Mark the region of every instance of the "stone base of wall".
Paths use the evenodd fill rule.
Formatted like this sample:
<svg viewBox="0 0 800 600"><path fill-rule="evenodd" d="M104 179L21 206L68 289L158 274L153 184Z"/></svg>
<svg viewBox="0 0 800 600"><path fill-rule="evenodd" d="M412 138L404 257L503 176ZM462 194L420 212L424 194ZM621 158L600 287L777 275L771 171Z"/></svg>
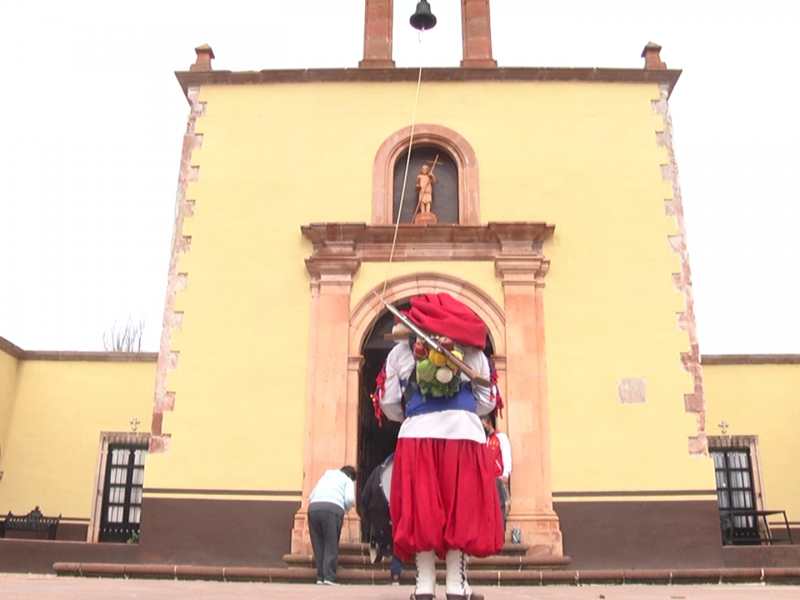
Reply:
<svg viewBox="0 0 800 600"><path fill-rule="evenodd" d="M696 569L719 568L724 565L717 502L712 500L682 501L593 501L555 502L554 507L559 516L564 545L564 553L573 559L570 567L577 570L592 569Z"/></svg>
<svg viewBox="0 0 800 600"><path fill-rule="evenodd" d="M145 498L147 519L142 523L141 544L119 544L23 539L0 539L0 572L54 573L53 563L116 565L161 565L276 570L284 578L285 565L283 555L289 553L292 523L300 502L282 501L183 499L159 499ZM581 501L555 503L564 537L564 552L571 557L570 573L530 571L525 577L573 577L580 570L580 580L602 578L621 570L643 572L661 570L668 574L680 570L723 570L730 573L763 569L800 569L800 546L721 547L717 507L715 501Z"/></svg>
<svg viewBox="0 0 800 600"><path fill-rule="evenodd" d="M252 567L285 567L282 556L290 552L291 533L294 515L301 505L299 501L234 500L183 498L145 498L143 502L143 517L140 534L140 562L147 563Z"/></svg>
<svg viewBox="0 0 800 600"><path fill-rule="evenodd" d="M800 545L774 545L776 546L728 547L723 548L724 567L729 568L800 568Z"/></svg>
<svg viewBox="0 0 800 600"><path fill-rule="evenodd" d="M0 539L0 571L8 573L36 573L53 574L53 563L62 562L87 563L108 562L138 564L138 544L116 544L112 543L94 544L85 542L12 539Z"/></svg>

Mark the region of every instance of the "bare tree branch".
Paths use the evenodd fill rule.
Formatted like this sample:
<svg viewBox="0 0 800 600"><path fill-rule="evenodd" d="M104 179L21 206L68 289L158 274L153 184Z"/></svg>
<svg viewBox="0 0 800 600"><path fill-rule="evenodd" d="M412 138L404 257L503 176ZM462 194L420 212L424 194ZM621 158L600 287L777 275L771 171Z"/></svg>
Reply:
<svg viewBox="0 0 800 600"><path fill-rule="evenodd" d="M106 351L111 352L134 353L141 352L142 340L146 322L144 315L135 320L129 316L126 322L123 326L118 326L117 322L109 329L104 332L103 337L103 346Z"/></svg>

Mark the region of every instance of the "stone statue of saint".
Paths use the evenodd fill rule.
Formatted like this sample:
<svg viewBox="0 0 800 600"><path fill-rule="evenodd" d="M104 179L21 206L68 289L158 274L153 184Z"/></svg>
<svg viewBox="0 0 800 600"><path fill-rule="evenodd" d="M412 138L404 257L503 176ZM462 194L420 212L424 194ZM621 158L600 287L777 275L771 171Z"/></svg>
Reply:
<svg viewBox="0 0 800 600"><path fill-rule="evenodd" d="M436 177L428 165L423 165L416 179L416 190L418 191L419 213L431 213L432 199L432 188L436 181Z"/></svg>

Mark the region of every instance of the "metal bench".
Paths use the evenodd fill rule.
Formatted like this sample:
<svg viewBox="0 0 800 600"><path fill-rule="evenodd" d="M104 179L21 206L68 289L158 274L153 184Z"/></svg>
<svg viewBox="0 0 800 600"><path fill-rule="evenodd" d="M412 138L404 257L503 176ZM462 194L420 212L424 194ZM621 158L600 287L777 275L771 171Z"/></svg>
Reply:
<svg viewBox="0 0 800 600"><path fill-rule="evenodd" d="M785 543L791 545L795 544L792 538L791 528L785 510L720 509L720 516L723 535L723 544L728 545L773 545ZM745 530L745 535L738 537L735 525L735 519L747 519L752 525ZM767 519L774 516L783 516L783 521L777 523L771 522ZM775 537L776 527L779 531L784 528L787 537Z"/></svg>
<svg viewBox="0 0 800 600"><path fill-rule="evenodd" d="M39 509L39 505L33 510L26 515L15 515L10 512L0 524L0 537L5 538L8 531L37 532L35 533L47 532L50 540L56 540L57 530L62 515L55 517L45 517Z"/></svg>

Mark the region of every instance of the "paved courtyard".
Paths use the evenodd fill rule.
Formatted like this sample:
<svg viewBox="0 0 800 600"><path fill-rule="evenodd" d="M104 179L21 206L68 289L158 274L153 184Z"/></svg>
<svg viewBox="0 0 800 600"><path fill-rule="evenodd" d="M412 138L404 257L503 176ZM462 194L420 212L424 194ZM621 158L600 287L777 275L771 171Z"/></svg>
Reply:
<svg viewBox="0 0 800 600"><path fill-rule="evenodd" d="M186 598L192 600L243 600L252 599L287 600L347 600L351 599L396 600L407 600L412 591L412 586L342 586L334 587L298 584L232 583L188 581L58 578L51 576L28 576L0 574L0 597L4 600L20 599L97 600L177 600ZM475 588L486 595L487 600L639 600L800 600L800 586L731 585L683 586L626 586L575 586ZM438 597L443 598L443 588Z"/></svg>

